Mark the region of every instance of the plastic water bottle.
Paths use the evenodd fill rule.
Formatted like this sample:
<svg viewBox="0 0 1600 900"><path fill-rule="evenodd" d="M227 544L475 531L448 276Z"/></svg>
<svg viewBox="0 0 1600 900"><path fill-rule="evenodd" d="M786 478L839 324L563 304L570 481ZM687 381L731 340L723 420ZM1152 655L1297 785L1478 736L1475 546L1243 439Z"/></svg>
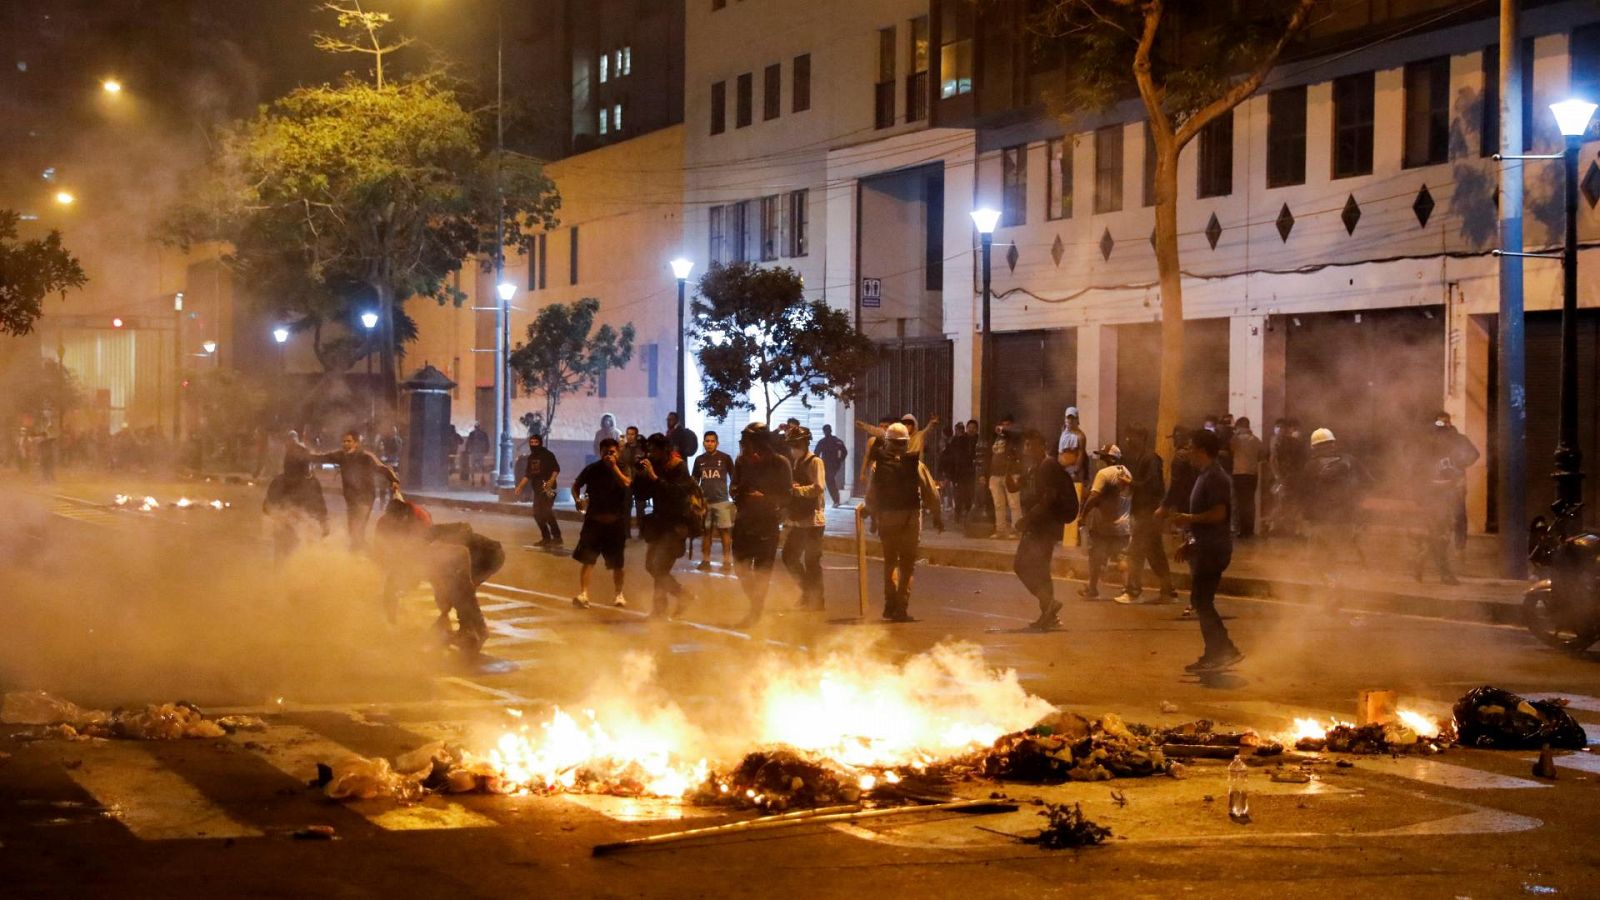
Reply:
<svg viewBox="0 0 1600 900"><path fill-rule="evenodd" d="M1229 815L1231 820L1244 825L1250 821L1248 794L1246 785L1247 768L1241 756L1236 756L1229 768Z"/></svg>

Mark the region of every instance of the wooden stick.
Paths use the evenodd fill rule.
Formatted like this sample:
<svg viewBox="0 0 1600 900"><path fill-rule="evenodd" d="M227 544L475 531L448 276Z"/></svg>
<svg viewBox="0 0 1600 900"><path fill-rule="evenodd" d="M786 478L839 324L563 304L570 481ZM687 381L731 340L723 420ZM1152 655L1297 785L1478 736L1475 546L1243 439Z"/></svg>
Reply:
<svg viewBox="0 0 1600 900"><path fill-rule="evenodd" d="M668 833L618 842L596 845L591 849L594 856L608 855L628 849L674 843L706 837L823 823L854 821L919 812L938 812L951 811L980 814L1016 811L1020 807L1014 803L991 800L969 800L949 803L867 810L856 808L829 807L715 826Z"/></svg>

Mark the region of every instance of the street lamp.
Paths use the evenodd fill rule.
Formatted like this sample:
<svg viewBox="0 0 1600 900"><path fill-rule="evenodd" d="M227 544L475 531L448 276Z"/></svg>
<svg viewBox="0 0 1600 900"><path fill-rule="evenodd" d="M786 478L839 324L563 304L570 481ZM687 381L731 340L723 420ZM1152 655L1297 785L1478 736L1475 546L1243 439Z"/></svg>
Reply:
<svg viewBox="0 0 1600 900"><path fill-rule="evenodd" d="M373 383L371 333L378 323L379 316L376 312L368 311L360 315L360 322L368 333L368 347L366 355L366 386L369 396L369 410L368 431L371 435L376 432L375 411L376 394Z"/></svg>
<svg viewBox="0 0 1600 900"><path fill-rule="evenodd" d="M275 342L281 346L286 343L290 335L289 329L285 327L279 326L273 330L272 334Z"/></svg>
<svg viewBox="0 0 1600 900"><path fill-rule="evenodd" d="M496 490L503 496L515 488L514 467L514 448L511 435L509 345L510 304L516 294L516 284L501 279L496 288L499 301L497 311L498 319L496 357L496 426L497 442L493 472ZM503 275L503 246L497 245L496 257L497 275Z"/></svg>
<svg viewBox="0 0 1600 900"><path fill-rule="evenodd" d="M75 203L76 198L70 191L64 190L58 190L54 196L54 200L58 205L69 206Z"/></svg>
<svg viewBox="0 0 1600 900"><path fill-rule="evenodd" d="M675 410L679 417L680 427L686 427L687 414L686 409L686 373L684 340L685 324L686 285L694 266L693 260L680 257L671 261L669 265L677 282L677 378L675 402Z"/></svg>
<svg viewBox="0 0 1600 900"><path fill-rule="evenodd" d="M202 349L206 355L215 355L218 345L216 341L208 339L202 342Z"/></svg>
<svg viewBox="0 0 1600 900"><path fill-rule="evenodd" d="M121 93L123 89L121 82L115 78L106 78L101 83L102 89L104 93L114 95Z"/></svg>
<svg viewBox="0 0 1600 900"><path fill-rule="evenodd" d="M1581 523L1582 495L1582 455L1579 443L1576 315L1577 311L1577 265L1578 159L1583 139L1597 105L1577 98L1550 105L1565 140L1563 159L1564 179L1565 237L1562 250L1563 280L1561 326L1561 375L1558 442L1553 475L1556 487L1556 499L1551 508L1563 536L1575 535Z"/></svg>
<svg viewBox="0 0 1600 900"><path fill-rule="evenodd" d="M993 343L991 337L991 262L993 234L1000 217L1000 211L985 207L973 210L970 214L981 240L981 280L982 298L981 315L982 327L980 373L980 420L986 429L992 428L994 417L992 398Z"/></svg>

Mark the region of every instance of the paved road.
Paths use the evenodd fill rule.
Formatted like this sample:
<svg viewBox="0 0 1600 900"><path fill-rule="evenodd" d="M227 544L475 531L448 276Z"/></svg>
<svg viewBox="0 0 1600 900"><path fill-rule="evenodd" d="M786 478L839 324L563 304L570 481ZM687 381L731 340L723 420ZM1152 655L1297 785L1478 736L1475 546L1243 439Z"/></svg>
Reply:
<svg viewBox="0 0 1600 900"><path fill-rule="evenodd" d="M1365 759L1300 786L1253 777L1253 826L1228 823L1221 766L1194 765L1188 778L1006 789L1014 797L1077 801L1117 836L1102 849L1048 853L1005 838L1036 826L1035 808L981 819L931 817L892 825L842 826L593 860L591 844L722 819L663 803L600 798L460 797L402 809L386 803L336 805L301 787L316 761L349 752L392 755L433 738L504 727L507 706L537 712L624 684L627 653L651 655L662 691L697 721L711 721L744 698L751 669L765 660L810 660L843 642L855 653L902 661L950 638L979 644L991 665L1013 668L1028 691L1090 716L1113 710L1134 721L1173 723L1199 717L1274 731L1297 715L1351 716L1359 689L1391 687L1420 709L1441 712L1466 689L1486 682L1528 693L1562 693L1600 740L1600 664L1553 654L1512 629L1227 598L1223 605L1248 660L1232 675L1201 682L1180 671L1198 652L1197 628L1170 608L1074 603L1075 583L1059 582L1067 630L1045 635L1014 633L1034 612L1015 580L993 573L930 567L919 573L914 625L831 624L855 613L853 561L828 558L828 616L774 615L754 631L730 627L745 611L731 578L684 571L699 599L685 622L645 623L648 582L632 562L628 609L572 610L575 564L528 548L531 522L488 514L470 517L475 527L506 542L511 561L483 592L496 671L453 670L424 650L431 600L411 595L399 628L383 626L369 598L376 574L334 546L313 550L284 574L265 563L251 489L217 486L236 508L145 516L98 507L117 486L70 483L20 504L20 525L0 539L0 592L12 609L0 646L0 688L43 687L96 706L186 698L208 707L266 714L269 733L173 744L0 741L0 859L9 895L289 894L503 896L569 890L585 896L910 893L1022 896L1091 890L1109 896L1366 893L1490 897L1543 891L1593 896L1600 887L1600 856L1587 839L1600 823L1600 755L1564 754L1555 783L1530 777L1531 754L1457 750L1433 760ZM293 842L287 834L312 822L336 826L338 842ZM780 574L773 608L792 604L792 586ZM993 786L970 784L960 790L983 797Z"/></svg>

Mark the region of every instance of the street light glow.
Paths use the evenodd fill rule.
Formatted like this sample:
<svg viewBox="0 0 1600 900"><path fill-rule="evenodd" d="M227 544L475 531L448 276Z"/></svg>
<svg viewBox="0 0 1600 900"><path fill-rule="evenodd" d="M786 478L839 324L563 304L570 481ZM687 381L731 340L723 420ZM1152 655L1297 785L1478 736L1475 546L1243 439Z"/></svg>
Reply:
<svg viewBox="0 0 1600 900"><path fill-rule="evenodd" d="M676 279L681 280L687 280L694 266L693 261L680 257L673 260L669 264Z"/></svg>
<svg viewBox="0 0 1600 900"><path fill-rule="evenodd" d="M54 199L57 204L65 206L74 204L76 198L71 192L64 190L60 190L54 195Z"/></svg>
<svg viewBox="0 0 1600 900"><path fill-rule="evenodd" d="M209 355L215 353L218 345L216 341L212 340L205 340L201 345L204 352Z"/></svg>
<svg viewBox="0 0 1600 900"><path fill-rule="evenodd" d="M377 313L373 312L367 312L360 315L360 319L361 323L365 328L370 330L376 326L379 317Z"/></svg>
<svg viewBox="0 0 1600 900"><path fill-rule="evenodd" d="M970 213L973 223L980 234L992 234L997 226L1001 213L996 210L987 207L974 210Z"/></svg>
<svg viewBox="0 0 1600 900"><path fill-rule="evenodd" d="M1560 132L1567 137L1580 136L1586 132L1592 117L1597 108L1597 104L1580 99L1573 98L1549 105L1551 110L1555 116Z"/></svg>
<svg viewBox="0 0 1600 900"><path fill-rule="evenodd" d="M499 297L502 301L509 302L514 298L516 291L516 287L513 283L507 282L502 282L497 287L497 292Z"/></svg>
<svg viewBox="0 0 1600 900"><path fill-rule="evenodd" d="M108 78L102 81L102 88L105 93L114 95L122 92L123 86L120 81L114 78Z"/></svg>
<svg viewBox="0 0 1600 900"><path fill-rule="evenodd" d="M272 331L273 338L280 345L285 343L288 339L290 335L289 329L280 325Z"/></svg>

